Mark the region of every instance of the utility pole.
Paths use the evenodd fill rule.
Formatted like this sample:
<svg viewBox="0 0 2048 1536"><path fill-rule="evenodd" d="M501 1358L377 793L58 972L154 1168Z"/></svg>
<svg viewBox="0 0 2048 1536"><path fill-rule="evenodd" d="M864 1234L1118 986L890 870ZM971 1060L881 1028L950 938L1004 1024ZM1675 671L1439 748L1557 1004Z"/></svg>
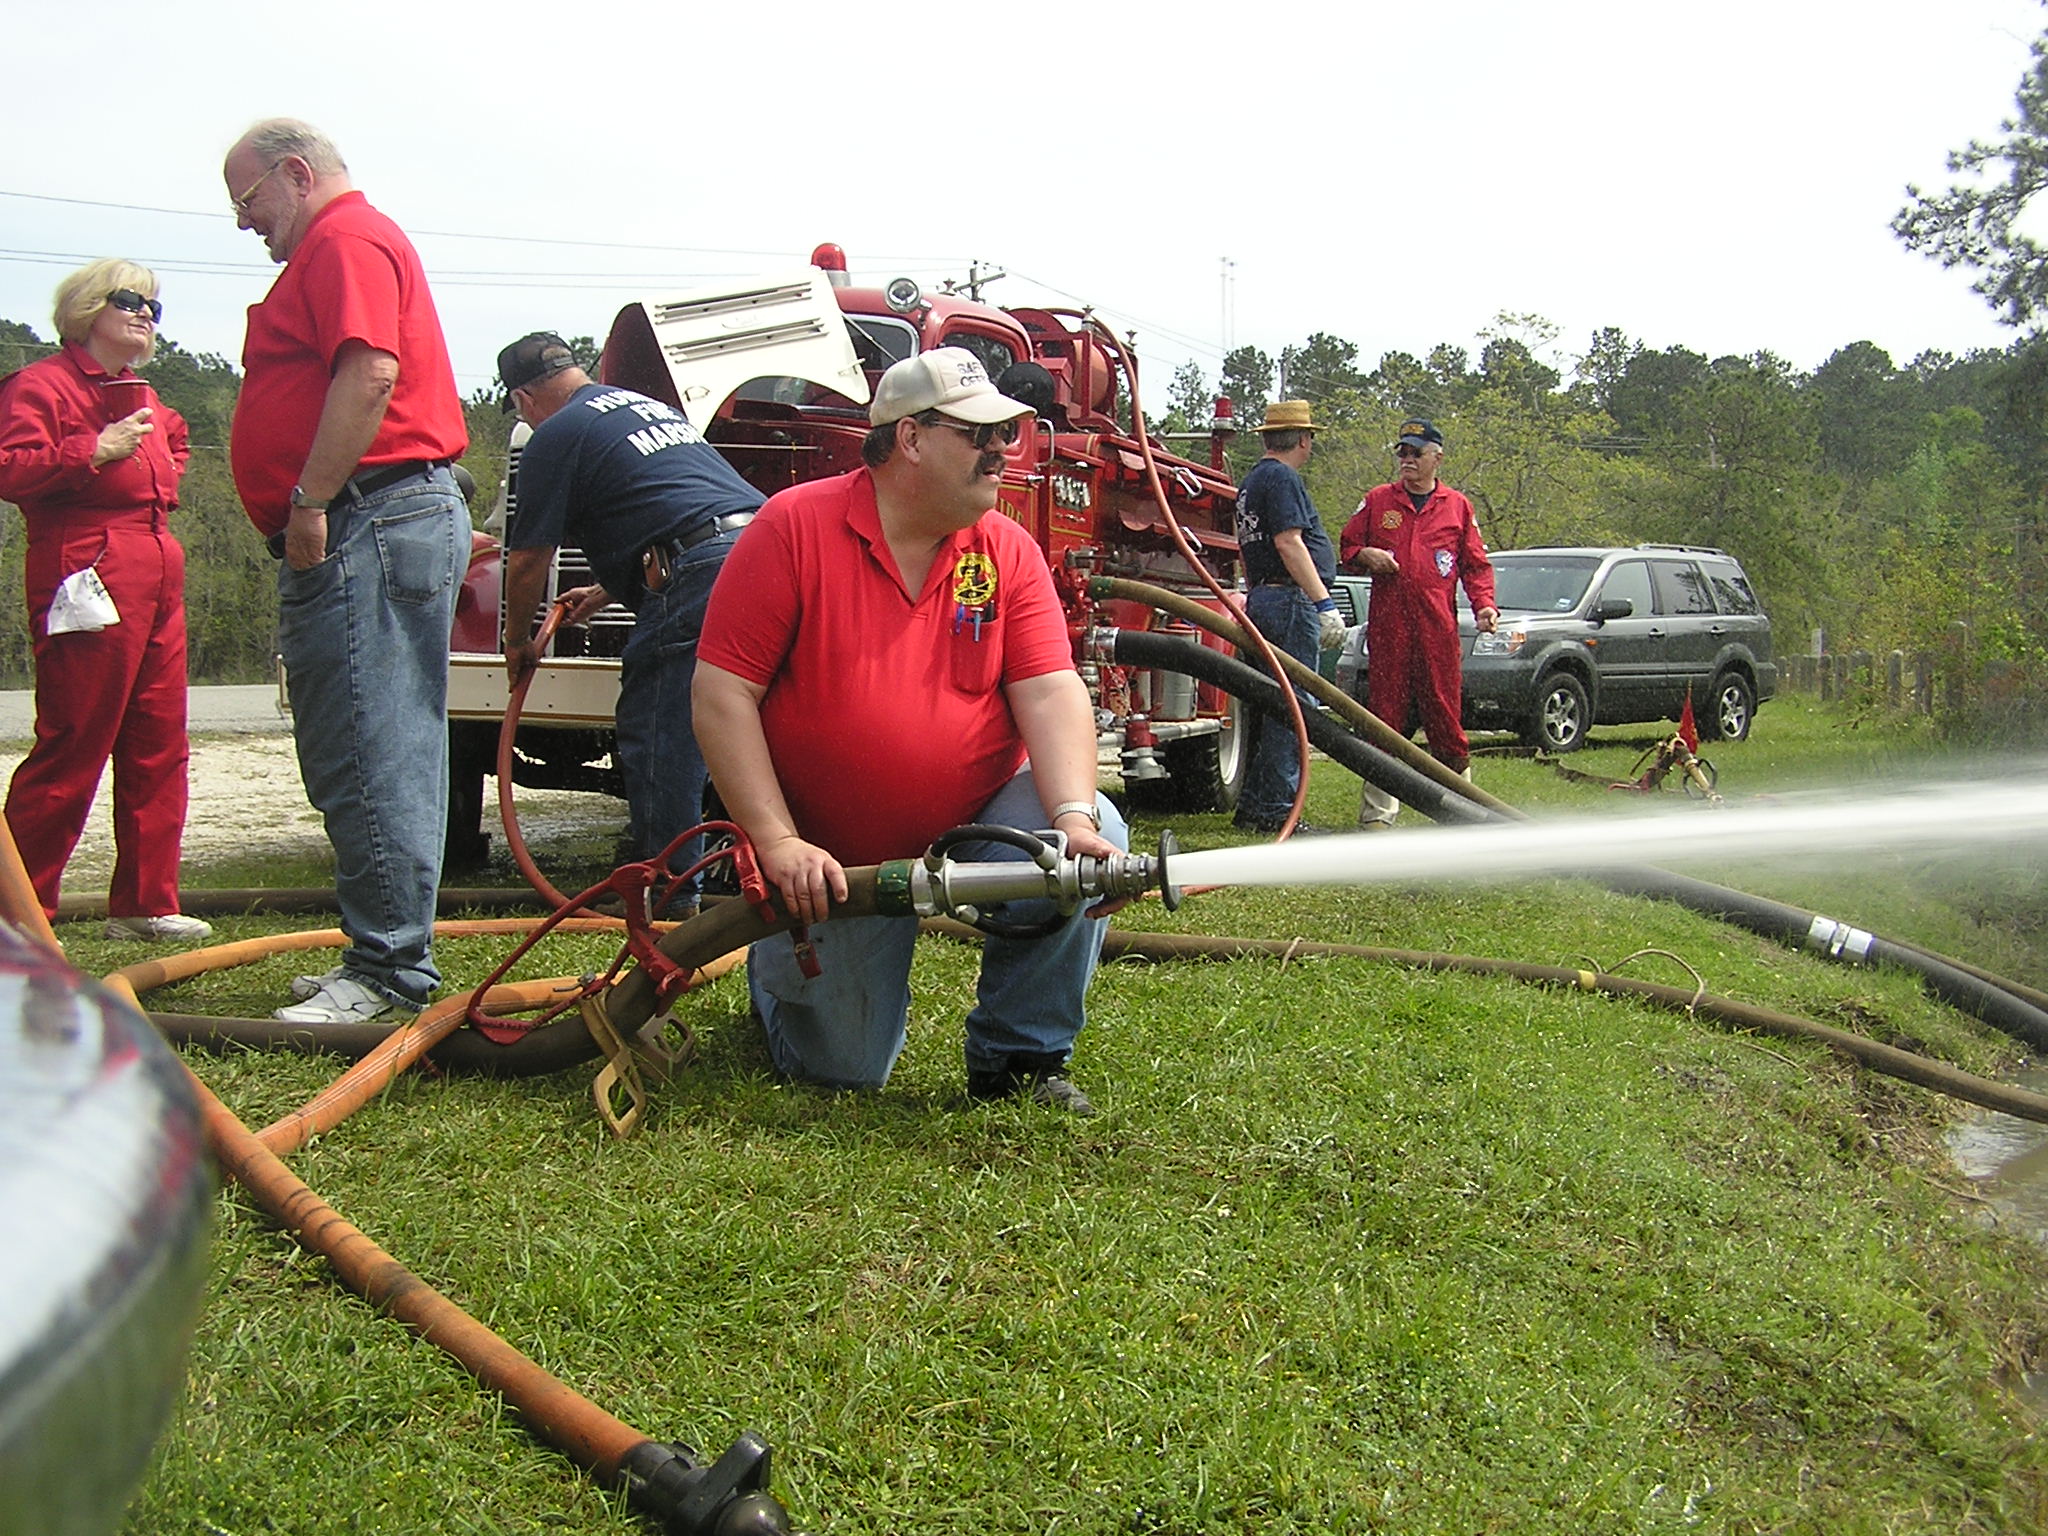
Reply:
<svg viewBox="0 0 2048 1536"><path fill-rule="evenodd" d="M964 285L964 291L969 300L979 304L982 300L982 287L1006 276L1006 272L999 270L984 271L978 258L970 262L969 273ZM942 284L942 291L951 294L963 292L963 285L957 285L953 279L946 279Z"/></svg>
<svg viewBox="0 0 2048 1536"><path fill-rule="evenodd" d="M1223 353L1227 357L1233 347L1234 311L1234 283L1233 270L1235 263L1230 257L1220 257L1221 262L1219 316Z"/></svg>

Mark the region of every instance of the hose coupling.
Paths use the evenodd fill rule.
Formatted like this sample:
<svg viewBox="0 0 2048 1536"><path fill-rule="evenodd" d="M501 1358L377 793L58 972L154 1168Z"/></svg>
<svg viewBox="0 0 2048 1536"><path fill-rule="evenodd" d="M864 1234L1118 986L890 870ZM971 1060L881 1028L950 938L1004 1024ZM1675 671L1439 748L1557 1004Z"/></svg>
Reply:
<svg viewBox="0 0 2048 1536"><path fill-rule="evenodd" d="M1066 835L1058 830L1031 833L1008 827L963 826L942 835L909 871L908 894L912 909L921 917L947 916L1003 937L1036 937L1051 931L1083 908L1105 900L1126 901L1157 888L1170 909L1178 906L1182 894L1168 879L1167 861L1179 848L1170 830L1162 832L1156 856L1121 854L1111 857L1069 854ZM991 916L986 909L1003 902L1045 899L1054 905L1054 915L1039 923L1019 926ZM1022 860L963 862L950 856L954 848L976 842L999 842L1026 854Z"/></svg>

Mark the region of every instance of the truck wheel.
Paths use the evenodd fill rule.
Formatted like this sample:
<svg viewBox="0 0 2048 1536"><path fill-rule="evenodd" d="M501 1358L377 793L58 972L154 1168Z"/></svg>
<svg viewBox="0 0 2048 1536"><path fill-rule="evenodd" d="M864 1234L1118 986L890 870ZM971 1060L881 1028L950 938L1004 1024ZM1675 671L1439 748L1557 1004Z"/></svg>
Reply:
<svg viewBox="0 0 2048 1536"><path fill-rule="evenodd" d="M1228 811L1235 808L1248 766L1250 739L1247 713L1242 703L1233 696L1219 732L1162 744L1156 751L1166 778L1126 783L1126 794L1132 809L1141 813L1201 812Z"/></svg>
<svg viewBox="0 0 2048 1536"><path fill-rule="evenodd" d="M1737 672L1730 671L1719 674L1712 687L1707 723L1713 739L1740 742L1748 737L1753 721L1755 708L1753 691L1747 680Z"/></svg>
<svg viewBox="0 0 2048 1536"><path fill-rule="evenodd" d="M1555 753L1566 753L1582 747L1591 722L1590 702L1584 685L1572 673L1559 671L1548 675L1539 687L1535 710L1520 734L1526 745Z"/></svg>
<svg viewBox="0 0 2048 1536"><path fill-rule="evenodd" d="M482 866L488 859L490 840L481 828L485 803L484 777L495 765L498 728L487 723L470 721L450 721L448 728L448 797L444 839L444 870L470 870Z"/></svg>

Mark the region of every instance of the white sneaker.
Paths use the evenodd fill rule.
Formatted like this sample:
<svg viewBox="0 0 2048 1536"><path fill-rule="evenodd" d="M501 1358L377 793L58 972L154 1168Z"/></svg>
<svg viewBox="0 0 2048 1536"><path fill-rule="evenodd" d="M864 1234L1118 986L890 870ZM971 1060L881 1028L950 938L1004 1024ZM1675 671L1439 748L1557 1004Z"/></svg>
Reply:
<svg viewBox="0 0 2048 1536"><path fill-rule="evenodd" d="M415 1016L418 1010L399 1003L344 975L327 982L305 1001L276 1010L273 1017L282 1021L301 1024L362 1024L405 1021Z"/></svg>
<svg viewBox="0 0 2048 1536"><path fill-rule="evenodd" d="M209 924L199 919L181 914L167 914L145 917L113 917L108 920L104 932L106 938L142 941L196 942L211 937L213 932Z"/></svg>
<svg viewBox="0 0 2048 1536"><path fill-rule="evenodd" d="M295 999L303 1001L312 998L331 983L343 977L343 968L338 964L329 970L318 975L306 974L295 976L289 984L290 995Z"/></svg>

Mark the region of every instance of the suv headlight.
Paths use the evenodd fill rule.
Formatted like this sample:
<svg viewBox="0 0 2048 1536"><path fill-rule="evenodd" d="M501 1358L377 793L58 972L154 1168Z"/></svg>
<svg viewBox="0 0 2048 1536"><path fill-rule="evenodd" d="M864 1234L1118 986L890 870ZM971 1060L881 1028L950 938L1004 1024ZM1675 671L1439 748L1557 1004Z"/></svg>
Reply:
<svg viewBox="0 0 2048 1536"><path fill-rule="evenodd" d="M1473 656L1511 656L1517 654L1527 640L1527 631L1498 629L1491 633L1480 632L1475 634L1472 652Z"/></svg>

